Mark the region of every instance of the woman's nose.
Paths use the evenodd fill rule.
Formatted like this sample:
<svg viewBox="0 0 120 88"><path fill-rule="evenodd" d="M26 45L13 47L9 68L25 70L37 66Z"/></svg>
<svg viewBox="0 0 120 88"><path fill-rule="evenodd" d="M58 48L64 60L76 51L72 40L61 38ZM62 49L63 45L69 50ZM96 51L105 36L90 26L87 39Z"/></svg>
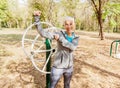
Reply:
<svg viewBox="0 0 120 88"><path fill-rule="evenodd" d="M67 25L70 27L72 25Z"/></svg>

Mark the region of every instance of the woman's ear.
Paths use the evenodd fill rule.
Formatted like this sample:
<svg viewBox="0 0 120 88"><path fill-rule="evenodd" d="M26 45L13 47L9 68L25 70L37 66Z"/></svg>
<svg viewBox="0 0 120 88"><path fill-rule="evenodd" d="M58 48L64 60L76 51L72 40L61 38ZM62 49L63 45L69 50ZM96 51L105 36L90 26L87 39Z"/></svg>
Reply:
<svg viewBox="0 0 120 88"><path fill-rule="evenodd" d="M76 28L76 24L74 19L70 21L72 21L73 30L77 29Z"/></svg>

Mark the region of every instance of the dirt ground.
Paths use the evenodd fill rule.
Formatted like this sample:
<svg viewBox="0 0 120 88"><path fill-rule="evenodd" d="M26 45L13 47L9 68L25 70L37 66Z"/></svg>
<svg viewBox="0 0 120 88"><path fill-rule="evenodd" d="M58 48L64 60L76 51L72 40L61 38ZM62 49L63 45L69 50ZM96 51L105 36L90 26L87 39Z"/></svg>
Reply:
<svg viewBox="0 0 120 88"><path fill-rule="evenodd" d="M111 34L113 33L106 34L106 39L101 41L98 37L97 38L98 33L90 32L79 32L80 40L79 45L76 51L75 52L74 67L74 71L73 76L71 82L71 88L120 88L120 59L114 58L109 56L111 42L115 39L120 39L120 34ZM42 74L34 68L30 60L28 59L27 58L22 49L21 44L21 39L23 32L22 30L0 30L0 77L0 88L45 88L45 76L46 75ZM61 78L57 86L57 88L63 88L63 78ZM14 41L15 35L14 34L19 35L19 38L18 36L17 41ZM8 35L12 34L14 35L11 39L12 40L8 41L10 36Z"/></svg>

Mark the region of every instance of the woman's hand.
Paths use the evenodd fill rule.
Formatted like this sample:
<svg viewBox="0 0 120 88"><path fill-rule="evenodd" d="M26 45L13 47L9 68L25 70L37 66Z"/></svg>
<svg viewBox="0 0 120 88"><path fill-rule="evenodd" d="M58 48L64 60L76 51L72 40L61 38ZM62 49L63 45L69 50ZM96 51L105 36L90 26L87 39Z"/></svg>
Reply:
<svg viewBox="0 0 120 88"><path fill-rule="evenodd" d="M34 11L33 15L34 13L34 16L40 16L41 15L41 11Z"/></svg>
<svg viewBox="0 0 120 88"><path fill-rule="evenodd" d="M54 39L57 40L59 39L59 35L57 33L55 36L54 34Z"/></svg>

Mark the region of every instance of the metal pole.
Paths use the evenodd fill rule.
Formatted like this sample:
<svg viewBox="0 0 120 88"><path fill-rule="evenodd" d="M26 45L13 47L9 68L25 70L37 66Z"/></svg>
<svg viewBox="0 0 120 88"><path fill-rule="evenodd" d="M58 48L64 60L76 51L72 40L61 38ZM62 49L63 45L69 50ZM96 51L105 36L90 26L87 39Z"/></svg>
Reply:
<svg viewBox="0 0 120 88"><path fill-rule="evenodd" d="M46 88L49 88L50 84L50 74L46 74ZM50 72L51 68L51 58L50 58L48 63L46 67L46 71L49 72ZM49 41L51 40L47 39L46 40L45 44L46 42L46 47L47 51L49 49L51 49L50 42ZM51 52L46 52L46 59L49 57L50 53Z"/></svg>
<svg viewBox="0 0 120 88"><path fill-rule="evenodd" d="M112 48L113 42L111 43L110 52L110 57L112 54Z"/></svg>
<svg viewBox="0 0 120 88"><path fill-rule="evenodd" d="M114 42L116 43L115 50L115 54L116 54L118 49L117 49L120 42L120 40L115 40L111 43L110 52L110 57L112 54L112 46Z"/></svg>
<svg viewBox="0 0 120 88"><path fill-rule="evenodd" d="M115 53L116 55L118 52L118 48L119 42L116 42Z"/></svg>
<svg viewBox="0 0 120 88"><path fill-rule="evenodd" d="M48 18L49 22L51 22L52 14L52 4L53 0L50 0L49 3L50 7L49 8L49 13L48 16L49 14ZM50 86L50 74L46 74L46 88L49 88ZM50 72L51 68L51 58L50 58L48 63L46 67L46 71L49 72ZM51 49L50 42L49 41L51 40L47 39L46 40L46 47L47 51L49 49ZM51 52L46 52L46 59L49 57L50 53Z"/></svg>

